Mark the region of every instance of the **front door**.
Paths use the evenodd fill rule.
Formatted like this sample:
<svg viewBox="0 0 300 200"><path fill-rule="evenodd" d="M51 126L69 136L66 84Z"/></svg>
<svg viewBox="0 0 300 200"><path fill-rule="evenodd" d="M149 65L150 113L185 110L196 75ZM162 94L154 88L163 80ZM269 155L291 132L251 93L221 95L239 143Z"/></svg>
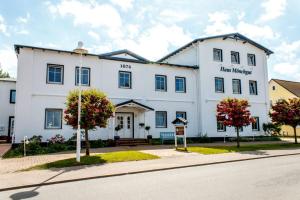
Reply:
<svg viewBox="0 0 300 200"><path fill-rule="evenodd" d="M116 123L115 123L119 128L119 130L115 133L122 138L133 138L133 113L116 113Z"/></svg>
<svg viewBox="0 0 300 200"><path fill-rule="evenodd" d="M15 117L11 116L10 115L9 120L8 135L8 137L11 137L14 133L14 118Z"/></svg>

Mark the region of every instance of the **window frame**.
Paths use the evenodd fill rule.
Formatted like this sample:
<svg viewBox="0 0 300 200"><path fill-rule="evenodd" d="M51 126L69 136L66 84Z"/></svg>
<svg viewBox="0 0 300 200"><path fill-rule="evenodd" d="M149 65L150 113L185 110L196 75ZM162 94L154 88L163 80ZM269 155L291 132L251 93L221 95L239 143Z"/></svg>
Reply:
<svg viewBox="0 0 300 200"><path fill-rule="evenodd" d="M90 86L90 81L91 75L90 77L91 73L91 68L89 67L82 67L81 66L81 70L88 70L88 84L83 84L81 83L81 86ZM79 73L79 69L80 67L76 66L75 69L75 85L78 86L79 80L77 80L77 68ZM82 77L81 78L81 82L82 82ZM82 75L82 71L81 74Z"/></svg>
<svg viewBox="0 0 300 200"><path fill-rule="evenodd" d="M187 112L185 111L176 111L175 115L177 119L177 114L181 113L184 114L185 117L183 118L187 120Z"/></svg>
<svg viewBox="0 0 300 200"><path fill-rule="evenodd" d="M223 50L218 48L213 48L213 61L219 62L223 62ZM221 55L220 60L216 60L215 57L215 51L220 51L221 53Z"/></svg>
<svg viewBox="0 0 300 200"><path fill-rule="evenodd" d="M163 92L167 92L167 76L165 75L155 74L155 91ZM164 77L165 81L165 85L164 83L165 89L164 90L158 89L157 90L156 78L158 77Z"/></svg>
<svg viewBox="0 0 300 200"><path fill-rule="evenodd" d="M259 117L256 116L252 117L256 119L256 122L254 123L252 123L252 131L260 131L260 126ZM254 128L254 124L256 124L257 128Z"/></svg>
<svg viewBox="0 0 300 200"><path fill-rule="evenodd" d="M186 78L185 77L175 76L175 92L178 93L186 93ZM183 91L180 91L176 89L176 80L178 79L182 79L183 80L184 88L183 86Z"/></svg>
<svg viewBox="0 0 300 200"><path fill-rule="evenodd" d="M226 132L226 126L220 122L218 120L217 122L217 132ZM219 129L219 125L220 123L223 127L223 129Z"/></svg>
<svg viewBox="0 0 300 200"><path fill-rule="evenodd" d="M50 84L63 85L64 83L64 65L56 64L47 63L46 76L46 84ZM61 68L61 82L55 82L49 81L49 68L52 67Z"/></svg>
<svg viewBox="0 0 300 200"><path fill-rule="evenodd" d="M132 89L132 72L130 71L118 71L118 87L121 89ZM120 85L120 77L121 73L124 73L129 74L129 79L130 77L129 85L130 83L129 87L123 86Z"/></svg>
<svg viewBox="0 0 300 200"><path fill-rule="evenodd" d="M254 54L248 53L247 56L247 60L248 66L256 66L256 55ZM254 62L253 65L250 61L249 63L250 59L251 61L250 56L253 56L254 58Z"/></svg>
<svg viewBox="0 0 300 200"><path fill-rule="evenodd" d="M225 88L224 84L225 86L224 78L222 77L216 77L214 78L215 84L215 92L218 93L225 93ZM216 83L217 79L222 80L222 91L217 91L217 83L216 85L217 81Z"/></svg>
<svg viewBox="0 0 300 200"><path fill-rule="evenodd" d="M158 128L167 128L168 126L168 122L167 111L155 111L155 127ZM165 116L165 124L162 126L158 126L157 123L157 114L159 113L163 113Z"/></svg>
<svg viewBox="0 0 300 200"><path fill-rule="evenodd" d="M240 64L240 57L239 52L235 51L231 51L231 63L234 64ZM233 61L232 58L233 54L237 54L237 60L238 58L237 62Z"/></svg>
<svg viewBox="0 0 300 200"><path fill-rule="evenodd" d="M45 111L44 125L44 129L55 130L62 129L63 117L63 109L57 108L46 108ZM61 116L60 123L60 127L55 127L51 128L47 126L47 112L50 111L60 111L61 115L59 116Z"/></svg>
<svg viewBox="0 0 300 200"><path fill-rule="evenodd" d="M232 79L232 90L233 94L242 94L242 88L241 83L241 79ZM239 92L237 93L238 92L234 92L234 88L233 84L234 86L234 81L239 81Z"/></svg>
<svg viewBox="0 0 300 200"><path fill-rule="evenodd" d="M252 95L258 95L258 92L257 81L253 80L249 80L249 94ZM251 90L251 83L255 83L255 93L252 93Z"/></svg>
<svg viewBox="0 0 300 200"><path fill-rule="evenodd" d="M10 104L15 104L16 102L16 90L15 89L11 89L10 92ZM14 101L12 101L12 97L13 91L15 93L15 97Z"/></svg>

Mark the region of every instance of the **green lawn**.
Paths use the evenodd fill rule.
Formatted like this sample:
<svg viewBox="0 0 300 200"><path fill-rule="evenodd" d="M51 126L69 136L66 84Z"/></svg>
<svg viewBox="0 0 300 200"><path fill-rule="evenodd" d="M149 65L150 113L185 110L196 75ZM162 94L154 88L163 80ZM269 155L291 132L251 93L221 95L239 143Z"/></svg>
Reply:
<svg viewBox="0 0 300 200"><path fill-rule="evenodd" d="M239 148L238 148L235 146L217 146L207 147L195 146L189 147L187 148L188 152L194 152L202 154L216 154L234 152L250 151L265 150L273 150L277 149L296 148L300 148L300 144L258 144L254 145L244 145ZM179 148L179 150L184 150L180 148Z"/></svg>
<svg viewBox="0 0 300 200"><path fill-rule="evenodd" d="M75 166L89 165L100 164L118 162L132 161L145 160L158 159L159 157L154 155L140 152L136 151L118 151L120 152L115 152L100 154L98 154L90 156L83 156L81 157L81 161L80 163L76 162L76 159L74 158L61 160L48 163L40 165L34 166L24 170L24 171L41 169L58 168L68 167Z"/></svg>

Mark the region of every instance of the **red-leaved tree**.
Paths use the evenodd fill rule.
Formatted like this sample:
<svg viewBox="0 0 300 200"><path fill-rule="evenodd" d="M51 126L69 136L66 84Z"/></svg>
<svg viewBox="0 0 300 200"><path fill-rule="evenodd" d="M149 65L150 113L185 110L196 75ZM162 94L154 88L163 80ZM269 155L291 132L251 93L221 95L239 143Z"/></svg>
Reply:
<svg viewBox="0 0 300 200"><path fill-rule="evenodd" d="M80 125L83 130L84 128L85 137L86 151L86 155L89 156L90 152L89 153L90 146L88 134L88 130L95 130L96 127L105 128L107 125L108 119L113 116L114 110L114 106L106 96L105 94L100 91L96 89L91 89L87 90L82 90L81 109L81 116ZM78 117L78 98L79 90L74 90L69 93L67 98L66 105L66 110L64 111L65 115L64 118L67 124L72 126L75 129L77 129Z"/></svg>
<svg viewBox="0 0 300 200"><path fill-rule="evenodd" d="M294 131L295 144L296 143L297 144L296 126L300 125L300 98L292 98L294 99L285 100L283 99L276 102L275 104L271 106L271 110L269 114L271 118L273 123L283 125L287 125L292 127Z"/></svg>
<svg viewBox="0 0 300 200"><path fill-rule="evenodd" d="M248 108L250 107L250 106L247 100L232 98L228 98L223 100L217 105L217 120L218 122L223 124L224 126L235 127L237 134L237 147L240 147L240 142L239 131L241 127L250 125L250 124L255 122L255 119L252 117L250 112Z"/></svg>

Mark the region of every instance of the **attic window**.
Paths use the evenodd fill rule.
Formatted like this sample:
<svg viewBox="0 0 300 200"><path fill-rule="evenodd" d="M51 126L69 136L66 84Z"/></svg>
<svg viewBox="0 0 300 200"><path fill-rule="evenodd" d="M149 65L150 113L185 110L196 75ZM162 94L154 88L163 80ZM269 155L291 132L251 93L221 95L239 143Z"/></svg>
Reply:
<svg viewBox="0 0 300 200"><path fill-rule="evenodd" d="M275 86L272 86L272 90L275 90Z"/></svg>

